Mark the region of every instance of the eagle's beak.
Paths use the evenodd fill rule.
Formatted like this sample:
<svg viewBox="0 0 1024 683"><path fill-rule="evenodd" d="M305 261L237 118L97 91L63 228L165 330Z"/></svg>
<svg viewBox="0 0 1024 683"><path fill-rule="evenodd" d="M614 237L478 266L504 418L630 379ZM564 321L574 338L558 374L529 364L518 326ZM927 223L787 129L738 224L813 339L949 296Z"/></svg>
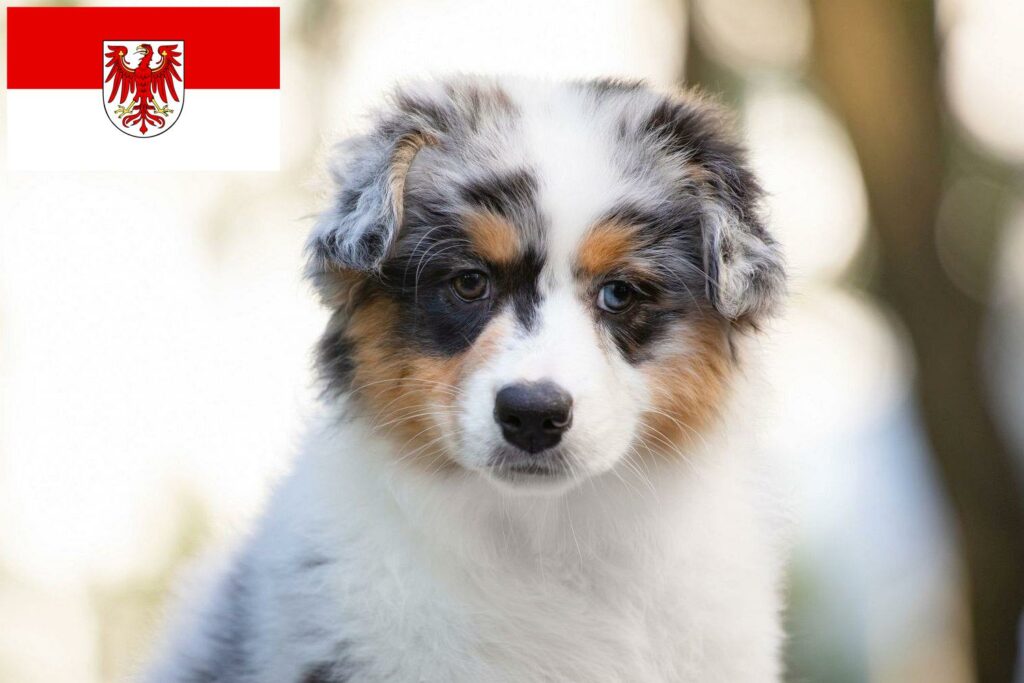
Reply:
<svg viewBox="0 0 1024 683"><path fill-rule="evenodd" d="M138 46L134 52L134 53L138 54L139 53L144 54L148 53L145 47L141 46Z"/></svg>

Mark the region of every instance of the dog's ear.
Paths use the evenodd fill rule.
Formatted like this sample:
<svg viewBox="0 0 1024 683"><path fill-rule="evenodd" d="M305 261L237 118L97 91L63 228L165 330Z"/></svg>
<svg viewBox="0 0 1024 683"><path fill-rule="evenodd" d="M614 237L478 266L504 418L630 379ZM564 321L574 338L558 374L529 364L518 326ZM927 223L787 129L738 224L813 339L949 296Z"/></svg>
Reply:
<svg viewBox="0 0 1024 683"><path fill-rule="evenodd" d="M784 261L779 247L762 222L760 205L762 190L747 164L744 151L734 140L731 125L726 115L717 105L698 95L687 94L676 97L665 97L652 111L644 123L644 132L655 139L674 165L684 167L687 191L697 194L701 213L701 245L707 297L721 315L736 323L755 326L778 309L785 294L786 284Z"/></svg>
<svg viewBox="0 0 1024 683"><path fill-rule="evenodd" d="M758 218L738 211L734 205L712 205L702 217L702 231L704 270L707 275L707 294L716 309L729 320L754 326L778 310L786 291L786 282L783 258L776 242L770 237Z"/></svg>
<svg viewBox="0 0 1024 683"><path fill-rule="evenodd" d="M319 216L307 246L308 274L315 278L322 273L338 270L369 272L378 268L393 247L403 220L403 196L406 176L416 155L424 146L437 143L429 132L416 130L390 131L384 125L370 134L348 139L334 147L329 170L335 185L333 204Z"/></svg>
<svg viewBox="0 0 1024 683"><path fill-rule="evenodd" d="M330 174L334 184L331 204L318 218L307 244L307 275L326 297L333 277L375 273L394 248L403 219L403 199L406 177L419 150L438 143L436 128L423 113L430 108L412 99L408 94L398 93L391 107L380 114L371 132L345 140L333 148L329 164Z"/></svg>

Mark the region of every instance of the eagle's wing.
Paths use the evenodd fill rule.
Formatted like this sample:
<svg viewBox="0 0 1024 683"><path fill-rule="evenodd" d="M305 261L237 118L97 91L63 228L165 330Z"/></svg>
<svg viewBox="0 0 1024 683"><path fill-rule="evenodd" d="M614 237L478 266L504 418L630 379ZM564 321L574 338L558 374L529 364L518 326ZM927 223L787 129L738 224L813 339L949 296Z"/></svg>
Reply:
<svg viewBox="0 0 1024 683"><path fill-rule="evenodd" d="M124 58L127 53L127 47L119 45L110 45L105 55L107 59L105 66L108 72L105 82L114 81L109 98L108 103L113 102L115 96L120 95L119 103L123 104L129 94L134 94L136 87L134 69L128 66Z"/></svg>
<svg viewBox="0 0 1024 683"><path fill-rule="evenodd" d="M178 44L160 45L156 51L161 55L161 63L153 70L152 79L152 89L159 92L161 99L165 102L169 102L167 95L168 90L175 101L179 101L174 85L174 80L181 82L181 77L177 69L182 64L179 60L182 54L178 49Z"/></svg>

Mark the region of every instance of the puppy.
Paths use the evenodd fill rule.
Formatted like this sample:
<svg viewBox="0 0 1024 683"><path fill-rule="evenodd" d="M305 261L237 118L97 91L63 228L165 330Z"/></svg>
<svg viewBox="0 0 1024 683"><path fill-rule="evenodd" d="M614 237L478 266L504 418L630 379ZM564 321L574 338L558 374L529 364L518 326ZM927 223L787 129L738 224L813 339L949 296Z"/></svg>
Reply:
<svg viewBox="0 0 1024 683"><path fill-rule="evenodd" d="M750 340L779 304L785 289L781 252L761 221L759 187L716 108L693 94L661 94L639 83L599 81L552 84L465 77L401 87L378 114L371 131L338 145L330 167L336 184L332 205L320 216L308 245L308 275L332 316L317 351L324 390L323 414L311 428L291 475L280 485L257 529L172 632L171 642L147 679L155 683L530 682L774 681L780 677L779 526L748 438L751 417L737 408L737 385L750 368Z"/></svg>

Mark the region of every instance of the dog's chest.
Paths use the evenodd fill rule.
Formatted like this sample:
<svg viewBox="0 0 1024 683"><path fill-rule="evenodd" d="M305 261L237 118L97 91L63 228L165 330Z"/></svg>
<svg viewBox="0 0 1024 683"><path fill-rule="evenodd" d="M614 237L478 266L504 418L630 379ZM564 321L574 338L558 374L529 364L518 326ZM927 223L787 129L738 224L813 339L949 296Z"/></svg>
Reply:
<svg viewBox="0 0 1024 683"><path fill-rule="evenodd" d="M355 680L444 681L674 681L687 679L686 668L696 664L693 615L684 605L679 585L657 577L636 574L630 579L619 571L609 571L593 560L598 568L538 562L531 568L468 571L452 565L407 573L394 564L378 573L372 586L351 578L344 592L353 598L344 610L350 615L345 639L351 650L350 660L359 662L364 676Z"/></svg>
<svg viewBox="0 0 1024 683"><path fill-rule="evenodd" d="M422 516L352 496L343 511L288 527L321 530L312 536L289 536L297 546L287 550L273 543L291 591L275 580L267 585L288 624L272 636L277 661L303 663L301 671L329 660L343 663L344 681L517 683L523 681L650 681L777 681L778 610L774 562L757 528L730 503L727 488L702 480L704 487L683 492L658 490L658 500L671 502L644 516L604 498L590 522L581 506L558 518L556 509L516 513L499 504L489 511L486 498L473 497L469 506L452 497L421 503ZM296 559L312 552L330 560L299 576L291 575ZM298 640L313 633L317 641L301 652L284 652L279 644Z"/></svg>

